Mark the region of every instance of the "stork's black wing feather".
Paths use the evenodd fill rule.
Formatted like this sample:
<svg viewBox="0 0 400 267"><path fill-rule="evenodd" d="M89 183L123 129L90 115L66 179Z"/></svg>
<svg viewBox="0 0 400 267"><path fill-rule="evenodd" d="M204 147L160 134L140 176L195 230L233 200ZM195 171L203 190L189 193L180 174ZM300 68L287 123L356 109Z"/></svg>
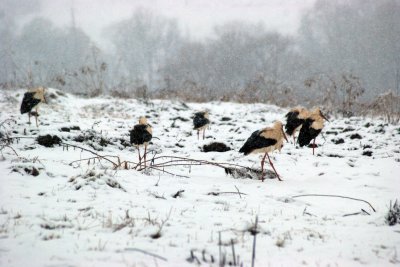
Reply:
<svg viewBox="0 0 400 267"><path fill-rule="evenodd" d="M301 128L300 131L298 138L299 145L302 147L310 144L311 141L318 136L321 131L321 129L315 130L317 129L312 128L311 126L314 121L315 120L310 119L306 119Z"/></svg>
<svg viewBox="0 0 400 267"><path fill-rule="evenodd" d="M291 111L286 114L287 121L285 127L286 132L288 135L292 135L295 129L304 123L305 121L304 119L300 119L298 118L299 112L297 111Z"/></svg>
<svg viewBox="0 0 400 267"><path fill-rule="evenodd" d="M24 95L21 105L20 110L21 114L27 113L31 111L36 105L40 103L40 99L37 99L33 97L35 93L33 92L26 92Z"/></svg>
<svg viewBox="0 0 400 267"><path fill-rule="evenodd" d="M244 153L245 156L249 154L254 150L274 145L278 142L274 139L266 138L260 135L262 131L256 131L252 133L252 134L247 140L245 143L239 151L240 153Z"/></svg>
<svg viewBox="0 0 400 267"><path fill-rule="evenodd" d="M139 125L135 125L133 130L130 131L130 140L131 144L140 145L145 144L143 143L148 142L152 139L152 135L147 129L148 126L143 124L137 124Z"/></svg>
<svg viewBox="0 0 400 267"><path fill-rule="evenodd" d="M210 123L209 119L208 119L204 117L204 113L196 113L194 119L193 117L193 121L194 129L197 129L202 127Z"/></svg>

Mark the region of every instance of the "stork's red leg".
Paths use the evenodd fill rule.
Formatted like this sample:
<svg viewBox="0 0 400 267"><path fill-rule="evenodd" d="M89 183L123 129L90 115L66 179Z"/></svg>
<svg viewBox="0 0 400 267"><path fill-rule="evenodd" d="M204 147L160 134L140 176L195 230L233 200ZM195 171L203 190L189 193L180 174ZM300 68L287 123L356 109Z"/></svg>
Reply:
<svg viewBox="0 0 400 267"><path fill-rule="evenodd" d="M146 158L147 148L147 144L145 144L144 147L144 167L146 167Z"/></svg>
<svg viewBox="0 0 400 267"><path fill-rule="evenodd" d="M293 140L294 146L296 143L296 139L294 133L293 135Z"/></svg>
<svg viewBox="0 0 400 267"><path fill-rule="evenodd" d="M313 144L313 154L314 156L315 144L315 139L314 137Z"/></svg>
<svg viewBox="0 0 400 267"><path fill-rule="evenodd" d="M139 145L137 145L138 154L139 162L139 169L141 166L141 158Z"/></svg>
<svg viewBox="0 0 400 267"><path fill-rule="evenodd" d="M197 135L199 141L200 131L201 130L197 130Z"/></svg>
<svg viewBox="0 0 400 267"><path fill-rule="evenodd" d="M275 173L276 174L279 181L282 181L279 176L279 175L274 167L274 166L267 152L266 154L268 157L269 162Z"/></svg>
<svg viewBox="0 0 400 267"><path fill-rule="evenodd" d="M205 138L205 131L206 129L204 127L203 132L203 141Z"/></svg>
<svg viewBox="0 0 400 267"><path fill-rule="evenodd" d="M264 164L267 153L267 151L261 161L261 179L263 183L264 180Z"/></svg>
<svg viewBox="0 0 400 267"><path fill-rule="evenodd" d="M30 112L28 112L29 122L28 124L31 124L30 118L31 116Z"/></svg>

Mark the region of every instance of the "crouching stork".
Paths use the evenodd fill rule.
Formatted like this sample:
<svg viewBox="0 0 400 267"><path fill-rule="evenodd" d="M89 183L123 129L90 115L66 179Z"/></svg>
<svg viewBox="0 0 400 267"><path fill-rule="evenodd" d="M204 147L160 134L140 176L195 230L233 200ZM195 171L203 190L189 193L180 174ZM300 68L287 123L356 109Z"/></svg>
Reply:
<svg viewBox="0 0 400 267"><path fill-rule="evenodd" d="M298 140L300 147L302 147L310 144L311 140L314 140L312 148L313 148L313 154L314 156L315 144L315 140L316 138L322 130L324 126L324 120L330 121L324 116L325 115L321 112L320 108L317 107L311 111L308 117L307 117L302 125L298 138Z"/></svg>
<svg viewBox="0 0 400 267"><path fill-rule="evenodd" d="M287 140L286 136L283 130L283 125L281 121L276 121L273 126L274 127L269 127L253 132L251 136L247 140L243 146L239 151L240 153L244 153L245 156L251 153L265 153L261 161L261 180L264 181L264 166L265 158L268 157L269 162L279 180L282 181L279 176L268 154L269 152L273 152L275 149L280 151L283 145L283 139Z"/></svg>
<svg viewBox="0 0 400 267"><path fill-rule="evenodd" d="M139 161L139 166L141 166L142 158L140 154L140 146L143 145L144 147L144 153L143 157L144 161L144 165L146 168L146 158L147 148L148 144L152 138L152 127L147 122L147 121L146 117L140 117L139 120L139 124L135 125L133 129L131 130L130 131L130 140L131 144L136 145L138 151Z"/></svg>
<svg viewBox="0 0 400 267"><path fill-rule="evenodd" d="M30 120L31 115L34 115L36 120L36 125L38 128L38 116L39 116L38 112L39 104L43 102L46 103L45 94L45 88L43 87L38 87L31 89L27 92L24 94L20 109L21 114L29 113L28 114L29 120L29 124L31 123ZM31 112L33 108L35 108L35 112Z"/></svg>
<svg viewBox="0 0 400 267"><path fill-rule="evenodd" d="M295 135L297 131L301 128L306 119L309 115L309 112L303 107L298 107L291 109L285 116L287 119L285 127L286 133L287 134L293 137L293 141L295 145L296 143L296 139Z"/></svg>
<svg viewBox="0 0 400 267"><path fill-rule="evenodd" d="M209 114L208 111L203 111L199 112L195 112L193 120L194 130L197 130L198 141L199 139L200 131L203 130L203 141L205 138L205 131L208 126L210 122L209 118Z"/></svg>

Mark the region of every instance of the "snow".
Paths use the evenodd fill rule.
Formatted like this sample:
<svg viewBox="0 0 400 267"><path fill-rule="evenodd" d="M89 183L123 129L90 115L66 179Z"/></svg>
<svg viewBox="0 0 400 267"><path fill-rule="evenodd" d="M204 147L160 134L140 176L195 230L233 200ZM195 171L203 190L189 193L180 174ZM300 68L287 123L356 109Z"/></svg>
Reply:
<svg viewBox="0 0 400 267"><path fill-rule="evenodd" d="M185 178L153 170L114 169L105 161L70 163L93 155L79 149L41 146L33 138L22 138L12 145L19 157L5 147L0 165L0 266L198 266L195 260L190 262L191 249L203 266L219 266L210 262L211 254L217 262L219 258L218 237L221 232L221 249L227 260L232 261L231 239L243 265L250 267L253 241L250 231L258 215L258 228L255 266L389 266L399 264L400 225L388 226L384 221L390 202L399 197L400 167L400 125L388 125L378 119L353 117L349 119L331 117L317 141L318 147L314 157L310 148L297 148L291 143L285 143L281 153L273 153L272 161L284 181L280 182L276 179L259 180L234 178L225 174L223 169L212 165L166 167L165 171L189 177ZM188 157L193 159L232 163L259 168L261 155L242 156L237 151L253 131L269 125L276 119L283 120L287 110L269 105L213 102L204 104L157 100L147 101L114 99L109 97L85 99L66 94L59 96L56 89L50 89L55 98L40 107L40 126L28 125L26 115L19 115L19 105L24 91L0 92L0 121L11 118L18 122L7 127L13 136L32 137L49 134L59 136L64 142L84 147L102 155L116 155L122 160L138 162L135 148L122 146L119 139L129 140L129 131L141 115L148 115L153 128L153 142L149 147L151 154ZM210 112L211 128L206 131L206 140L198 140L191 123L193 112L208 108ZM88 140L82 143L73 141L74 137L92 129L114 143L106 146L92 145L103 151L95 151ZM201 146L212 141L224 142L233 149L227 152L201 152ZM334 194L363 199L371 203L376 212L366 203L347 199L327 197L292 197L300 194ZM34 167L40 171L38 176L29 175L23 169ZM80 130L61 132L61 127L79 126ZM247 194L229 194L209 195L210 192L238 192ZM343 144L332 142L340 138L345 139ZM350 139L357 132L362 139ZM173 197L180 189L185 191L178 197ZM372 151L372 156L362 155L366 151ZM233 120L220 121L223 116ZM203 261L202 250L207 262Z"/></svg>

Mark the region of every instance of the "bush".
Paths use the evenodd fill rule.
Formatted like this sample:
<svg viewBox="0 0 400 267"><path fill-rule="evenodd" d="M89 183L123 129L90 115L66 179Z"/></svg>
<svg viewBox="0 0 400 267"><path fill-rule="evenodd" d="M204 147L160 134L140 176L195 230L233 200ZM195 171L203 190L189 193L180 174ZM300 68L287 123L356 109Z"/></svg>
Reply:
<svg viewBox="0 0 400 267"><path fill-rule="evenodd" d="M393 205L390 202L389 210L386 216L385 217L386 223L391 226L398 224L400 224L400 206L396 200Z"/></svg>
<svg viewBox="0 0 400 267"><path fill-rule="evenodd" d="M374 115L384 116L385 120L389 123L395 124L400 122L400 96L395 94L393 91L389 91L385 93L378 96L371 104L367 106L367 113L370 112Z"/></svg>

